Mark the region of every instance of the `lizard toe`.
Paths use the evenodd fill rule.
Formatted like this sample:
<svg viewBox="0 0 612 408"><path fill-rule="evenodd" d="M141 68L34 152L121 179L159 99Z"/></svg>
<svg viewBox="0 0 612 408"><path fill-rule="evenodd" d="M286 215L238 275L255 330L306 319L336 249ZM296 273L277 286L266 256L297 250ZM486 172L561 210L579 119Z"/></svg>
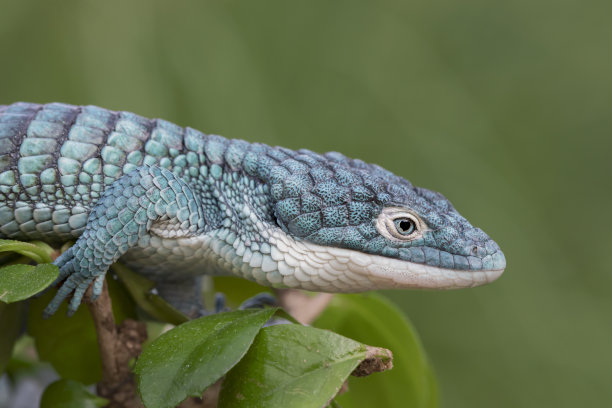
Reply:
<svg viewBox="0 0 612 408"><path fill-rule="evenodd" d="M95 278L93 285L93 288L91 296L91 301L94 301L98 299L98 298L101 294L104 282L105 276L106 275L100 275Z"/></svg>
<svg viewBox="0 0 612 408"><path fill-rule="evenodd" d="M61 304L70 294L77 287L78 283L77 281L78 277L77 275L71 275L62 285L55 296L45 309L43 312L43 317L48 318L55 314L59 308Z"/></svg>
<svg viewBox="0 0 612 408"><path fill-rule="evenodd" d="M68 249L59 256L54 262L54 264L60 268L62 268L62 267L73 259L73 247L71 247Z"/></svg>
<svg viewBox="0 0 612 408"><path fill-rule="evenodd" d="M93 279L92 278L88 278L81 281L75 289L73 296L69 304L68 309L67 315L72 316L77 310L82 301L84 295L87 289L90 285Z"/></svg>

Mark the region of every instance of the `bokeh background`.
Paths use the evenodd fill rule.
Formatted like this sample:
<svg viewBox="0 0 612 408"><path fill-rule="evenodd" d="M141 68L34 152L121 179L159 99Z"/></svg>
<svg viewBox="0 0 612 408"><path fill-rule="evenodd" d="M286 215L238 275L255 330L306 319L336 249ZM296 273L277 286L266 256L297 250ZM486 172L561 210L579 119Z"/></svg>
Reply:
<svg viewBox="0 0 612 408"><path fill-rule="evenodd" d="M439 378L442 407L544 407L609 406L612 400L611 204L612 90L612 2L595 0L537 1L439 0L434 2L386 1L161 1L64 1L0 0L0 104L19 101L91 104L165 119L229 137L318 151L334 150L382 165L418 185L443 192L467 218L497 239L507 255L508 267L501 280L489 286L453 292L388 292L415 323Z"/></svg>

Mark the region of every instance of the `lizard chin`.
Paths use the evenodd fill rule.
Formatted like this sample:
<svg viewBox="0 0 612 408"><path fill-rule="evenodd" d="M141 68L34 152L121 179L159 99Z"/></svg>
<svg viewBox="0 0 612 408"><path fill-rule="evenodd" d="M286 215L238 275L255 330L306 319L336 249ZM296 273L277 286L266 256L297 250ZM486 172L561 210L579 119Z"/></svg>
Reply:
<svg viewBox="0 0 612 408"><path fill-rule="evenodd" d="M355 292L367 290L392 289L454 289L478 286L495 281L505 270L505 259L501 250L491 257L495 269L483 270L463 270L442 268L341 248L323 246L300 240L296 240L281 231L276 231L270 236L271 256L277 264L277 268L282 277L283 286L327 292Z"/></svg>

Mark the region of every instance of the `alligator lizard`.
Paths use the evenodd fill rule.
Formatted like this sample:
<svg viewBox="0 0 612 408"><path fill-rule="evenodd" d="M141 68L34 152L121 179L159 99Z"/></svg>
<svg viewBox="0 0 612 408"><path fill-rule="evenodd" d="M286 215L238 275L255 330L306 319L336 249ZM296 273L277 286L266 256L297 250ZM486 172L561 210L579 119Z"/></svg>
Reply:
<svg viewBox="0 0 612 408"><path fill-rule="evenodd" d="M297 151L206 134L159 119L147 119L132 113L112 111L92 106L75 106L57 103L44 104L18 103L0 107L0 238L59 243L76 240L75 244L54 262L60 267L59 291L44 313L49 316L70 296L69 313L77 309L88 286L93 285L93 297L99 295L108 267L119 258L135 271L155 281L160 295L188 314L200 307L200 281L203 274L239 276L266 286L326 292L350 292L396 288L424 288L445 289L477 286L497 279L505 268L505 258L498 245L481 230L470 225L441 194L417 187L381 167L334 152L320 154L303 149Z"/></svg>

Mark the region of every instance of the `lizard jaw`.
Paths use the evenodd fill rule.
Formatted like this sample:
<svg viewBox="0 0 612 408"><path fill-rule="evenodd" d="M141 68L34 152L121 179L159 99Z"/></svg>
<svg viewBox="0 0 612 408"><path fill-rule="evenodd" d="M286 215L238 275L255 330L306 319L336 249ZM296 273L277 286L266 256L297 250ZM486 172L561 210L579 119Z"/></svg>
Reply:
<svg viewBox="0 0 612 408"><path fill-rule="evenodd" d="M355 250L319 245L295 239L278 228L264 229L262 236L269 245L269 251L262 252L246 245L239 239L228 242L225 238L228 234L215 234L183 239L182 248L204 248L203 254L194 257L201 256L210 273L215 274L240 276L266 286L281 288L292 288L323 292L356 292L386 289L454 289L478 286L495 281L505 269L505 260L501 251L493 255L492 264L494 268L485 270L463 270L443 268L360 252Z"/></svg>
<svg viewBox="0 0 612 408"><path fill-rule="evenodd" d="M457 270L435 267L427 265L403 261L399 261L400 265L394 266L393 262L389 263L382 262L370 265L368 269L372 274L383 281L388 283L389 286L385 285L385 289L404 288L430 289L455 289L479 286L492 282L499 278L505 269L499 269L483 270L479 271Z"/></svg>
<svg viewBox="0 0 612 408"><path fill-rule="evenodd" d="M505 268L505 259L501 251L492 255L494 268L487 270L460 270L443 268L341 248L323 246L296 240L281 231L272 234L270 242L273 248L272 255L278 266L278 270L283 277L283 283L290 287L329 292L354 292L366 290L417 288L415 289L453 289L477 286L492 282L502 274Z"/></svg>

